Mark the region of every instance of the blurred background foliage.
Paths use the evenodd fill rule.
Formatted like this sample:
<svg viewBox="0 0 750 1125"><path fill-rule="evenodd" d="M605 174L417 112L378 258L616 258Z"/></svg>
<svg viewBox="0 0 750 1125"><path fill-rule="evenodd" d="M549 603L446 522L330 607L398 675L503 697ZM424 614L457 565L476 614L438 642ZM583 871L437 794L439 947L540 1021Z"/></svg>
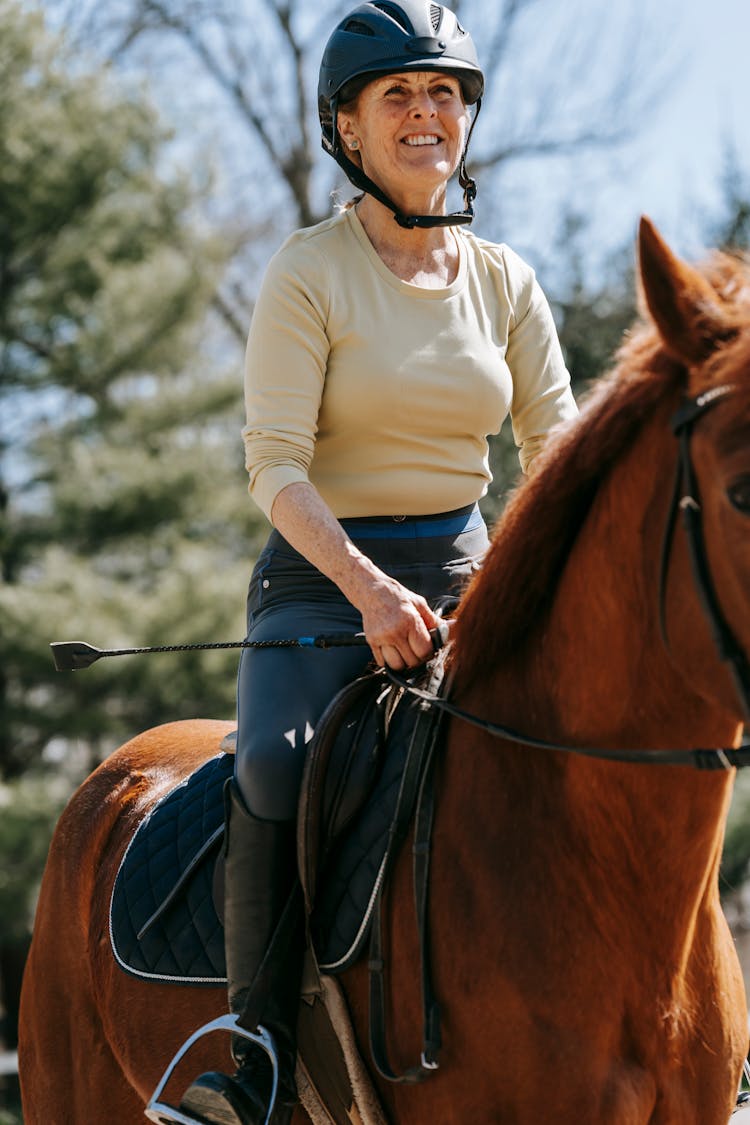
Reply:
<svg viewBox="0 0 750 1125"><path fill-rule="evenodd" d="M264 263L290 229L330 214L332 189L343 189L332 164L320 157L311 93L321 45L343 5L330 3L312 14L298 1L114 0L101 4L0 0L0 814L0 969L6 1046L14 1046L17 995L41 871L54 821L73 788L111 749L140 730L177 717L234 715L235 655L217 652L106 661L86 673L58 675L49 657L49 641L81 637L107 648L241 638L247 577L268 526L247 500L239 430L242 424L241 368L244 339ZM610 73L592 95L590 67L580 65L601 29L572 29L564 60L551 69L542 26L530 37L528 14L550 0L515 0L491 6L464 0L455 6L480 39L495 99L507 90L509 59L524 70L530 95L520 116L482 111L494 128L478 128L472 165L480 178L481 234L500 239L518 163L528 169L528 192L542 188L548 163L614 147L632 134L645 107L656 101L668 77L643 38L624 36L607 56ZM534 262L552 304L577 392L607 368L636 310L631 243L591 267L591 237L583 202L558 208L555 225L517 248ZM740 162L728 147L722 212L705 217L706 243L741 249L750 242L750 186ZM727 836L724 886L739 925L750 854L750 783L741 780ZM490 520L498 514L519 470L508 431L491 441L495 483L483 505Z"/></svg>

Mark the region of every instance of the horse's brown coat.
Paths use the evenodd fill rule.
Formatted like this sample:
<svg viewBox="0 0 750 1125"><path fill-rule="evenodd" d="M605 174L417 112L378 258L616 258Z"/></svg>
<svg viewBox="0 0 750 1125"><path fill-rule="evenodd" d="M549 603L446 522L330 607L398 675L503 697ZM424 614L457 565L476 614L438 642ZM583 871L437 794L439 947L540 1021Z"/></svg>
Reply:
<svg viewBox="0 0 750 1125"><path fill-rule="evenodd" d="M718 900L717 874L732 777L594 762L513 746L454 721L441 771L431 890L436 988L443 1004L444 1046L440 1071L423 1086L382 1091L395 1123L414 1125L690 1125L727 1125L747 1044L745 1000L739 967ZM517 493L501 523L486 565L465 598L456 627L453 664L462 707L553 740L613 746L735 745L740 733L739 708L729 675L719 663L694 590L681 531L676 534L667 589L668 652L658 632L658 559L677 449L666 423L682 394L729 382L736 389L697 424L693 445L711 564L725 613L750 650L750 520L728 502L727 487L750 472L750 274L745 264L721 257L699 273L675 259L649 224L641 234L642 283L651 318L626 342L615 373L597 387L580 420L550 445L540 469ZM117 862L138 820L163 791L214 751L228 724L193 721L148 731L114 754L78 792L61 820L50 853L23 993L20 1056L26 1125L135 1124L169 1056L190 1031L223 1008L221 992L147 985L122 975L109 954L106 911ZM408 856L402 857L392 894L392 1055L401 1064L413 1062L420 1048L420 1017ZM364 1040L364 976L358 967L345 980L356 1024ZM208 1063L209 1046L189 1066L194 1073ZM226 1065L225 1047L217 1045L213 1065Z"/></svg>

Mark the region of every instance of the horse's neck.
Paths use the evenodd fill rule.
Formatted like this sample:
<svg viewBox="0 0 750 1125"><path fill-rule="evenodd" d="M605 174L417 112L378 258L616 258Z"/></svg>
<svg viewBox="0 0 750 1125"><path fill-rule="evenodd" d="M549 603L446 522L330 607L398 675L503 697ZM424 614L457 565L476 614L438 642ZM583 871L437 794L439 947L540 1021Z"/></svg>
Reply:
<svg viewBox="0 0 750 1125"><path fill-rule="evenodd" d="M665 643L660 622L660 575L664 530L667 522L676 447L666 447L660 418L646 427L638 443L625 455L602 484L561 577L549 620L537 644L530 645L522 678L528 690L552 702L554 719L566 737L611 745L670 746L729 745L735 740L739 724L719 704L713 686L728 673L721 667L693 580L682 528L677 529L672 543L667 580L669 607L677 610L666 617L669 640ZM675 624L679 623L679 637L672 643ZM503 670L515 678L520 668Z"/></svg>
<svg viewBox="0 0 750 1125"><path fill-rule="evenodd" d="M659 559L669 491L669 465L659 465L659 442L648 443L648 435L602 486L561 578L550 617L516 661L509 661L462 701L463 705L523 731L558 743L616 747L684 747L730 745L737 738L738 724L687 681L666 650L659 632ZM728 777L699 774L689 769L605 764L479 738L485 766L494 773L495 785L511 789L508 812L530 844L542 833L559 848L579 849L586 878L625 895L642 894L644 909L657 910L671 928L677 945L713 881L731 786ZM696 659L716 660L704 622L695 620ZM691 591L686 612L701 613ZM498 802L488 812L488 827L497 820ZM481 803L481 784L492 789L485 776L473 798ZM670 936L661 931L657 940L669 943Z"/></svg>

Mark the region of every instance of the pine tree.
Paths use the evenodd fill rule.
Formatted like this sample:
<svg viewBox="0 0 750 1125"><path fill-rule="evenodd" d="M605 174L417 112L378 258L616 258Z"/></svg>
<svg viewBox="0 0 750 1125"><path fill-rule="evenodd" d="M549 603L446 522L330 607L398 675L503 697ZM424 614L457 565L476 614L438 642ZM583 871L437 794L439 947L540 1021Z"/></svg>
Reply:
<svg viewBox="0 0 750 1125"><path fill-rule="evenodd" d="M188 715L233 714L234 654L129 658L76 673L55 673L48 642L81 636L103 647L230 638L242 634L244 585L262 527L246 496L241 447L241 364L236 343L220 340L207 312L227 252L219 240L197 229L195 184L175 166L168 137L141 90L115 84L103 69L86 69L25 5L0 0L0 615L0 779L19 775L44 754L65 764L77 744L85 749L85 767L123 738L157 722Z"/></svg>

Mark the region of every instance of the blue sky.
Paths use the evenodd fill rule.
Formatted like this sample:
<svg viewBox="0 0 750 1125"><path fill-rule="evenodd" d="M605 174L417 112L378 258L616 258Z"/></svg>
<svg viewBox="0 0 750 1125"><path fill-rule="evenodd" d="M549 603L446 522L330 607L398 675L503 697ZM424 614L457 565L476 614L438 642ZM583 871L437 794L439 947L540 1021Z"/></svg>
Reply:
<svg viewBox="0 0 750 1125"><path fill-rule="evenodd" d="M670 57L675 73L651 121L615 165L622 177L612 176L599 201L601 223L610 215L614 228L634 226L639 212L647 212L682 253L701 253L703 216L720 207L720 182L727 144L733 144L750 187L750 88L748 57L750 42L750 0L684 0L679 5L669 0L664 50Z"/></svg>
<svg viewBox="0 0 750 1125"><path fill-rule="evenodd" d="M733 144L750 195L750 84L748 58L750 43L750 0L602 0L566 0L559 10L562 39L573 27L588 27L594 36L590 62L590 84L605 83L607 63L622 58L622 44L632 29L640 29L644 55L652 62L644 77L654 81L659 92L642 119L635 140L614 152L595 152L552 166L533 164L515 170L512 181L514 192L500 231L492 232L543 264L561 202L567 203L592 221L591 253L593 262L634 239L639 214L647 213L679 252L688 257L700 257L705 249L707 223L716 218L721 206L721 179L728 145ZM530 205L523 190L528 182L547 183L548 214L544 211L545 192ZM549 8L537 11L536 18L549 17Z"/></svg>

